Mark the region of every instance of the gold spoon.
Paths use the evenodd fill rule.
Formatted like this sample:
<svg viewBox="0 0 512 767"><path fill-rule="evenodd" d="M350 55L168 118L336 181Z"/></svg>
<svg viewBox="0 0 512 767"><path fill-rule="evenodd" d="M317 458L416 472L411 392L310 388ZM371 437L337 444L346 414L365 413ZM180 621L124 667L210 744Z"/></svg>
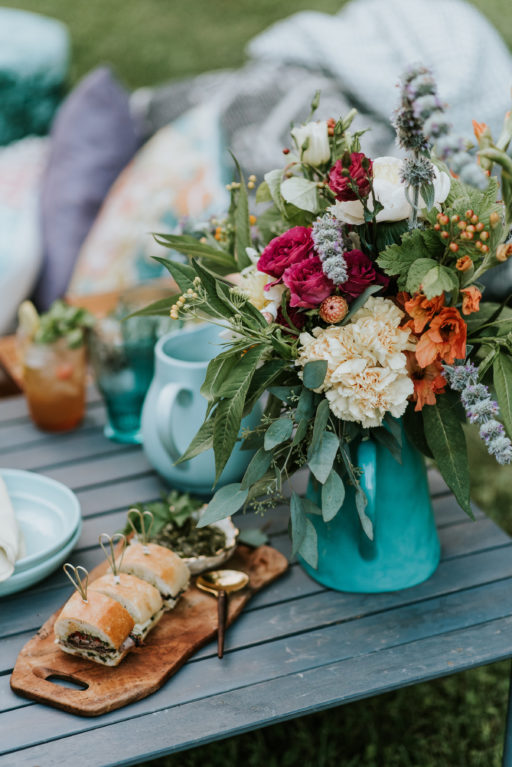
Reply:
<svg viewBox="0 0 512 767"><path fill-rule="evenodd" d="M248 575L242 571L226 569L222 570L211 571L198 576L196 580L196 585L199 589L212 594L218 598L218 657L223 658L224 640L227 610L228 594L243 589L249 581Z"/></svg>

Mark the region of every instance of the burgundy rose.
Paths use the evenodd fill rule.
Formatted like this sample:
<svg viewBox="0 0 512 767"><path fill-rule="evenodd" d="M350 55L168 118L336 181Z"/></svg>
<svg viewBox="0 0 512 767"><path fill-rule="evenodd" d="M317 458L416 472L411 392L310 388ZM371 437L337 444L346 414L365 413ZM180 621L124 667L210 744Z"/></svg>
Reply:
<svg viewBox="0 0 512 767"><path fill-rule="evenodd" d="M365 153L355 152L351 154L351 163L349 169L344 169L341 161L339 158L329 172L329 187L335 193L337 200L342 201L356 200L358 197L351 187L354 183L357 185L360 197L367 197L371 189L372 167L372 161L363 154ZM366 169L363 166L363 159L368 165ZM346 170L350 171L346 176Z"/></svg>
<svg viewBox="0 0 512 767"><path fill-rule="evenodd" d="M353 250L343 254L347 265L348 279L338 288L350 299L356 299L369 285L378 284L386 288L390 280L376 269L371 259L360 250Z"/></svg>
<svg viewBox="0 0 512 767"><path fill-rule="evenodd" d="M287 308L287 314L294 328L298 330L302 330L306 321L306 316L300 309L289 306ZM278 309L275 321L276 323L281 325L285 329L290 327L290 326L283 313L281 305Z"/></svg>
<svg viewBox="0 0 512 767"><path fill-rule="evenodd" d="M259 258L257 265L258 270L272 276L280 281L285 270L292 265L302 261L312 255L313 251L313 241L311 235L311 228L305 227L297 226L270 241Z"/></svg>
<svg viewBox="0 0 512 767"><path fill-rule="evenodd" d="M290 290L291 294L290 307L314 308L320 305L323 300L336 290L334 284L324 273L322 269L322 262L317 255L292 265L284 272L283 281Z"/></svg>

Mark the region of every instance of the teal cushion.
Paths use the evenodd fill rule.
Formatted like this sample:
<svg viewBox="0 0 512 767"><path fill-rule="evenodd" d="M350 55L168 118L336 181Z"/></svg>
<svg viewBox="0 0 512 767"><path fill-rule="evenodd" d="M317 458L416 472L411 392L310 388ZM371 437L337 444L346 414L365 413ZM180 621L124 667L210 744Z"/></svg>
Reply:
<svg viewBox="0 0 512 767"><path fill-rule="evenodd" d="M62 23L36 14L7 8L0 8L0 144L7 144L26 135L46 133L61 97L68 70L70 45L67 29Z"/></svg>

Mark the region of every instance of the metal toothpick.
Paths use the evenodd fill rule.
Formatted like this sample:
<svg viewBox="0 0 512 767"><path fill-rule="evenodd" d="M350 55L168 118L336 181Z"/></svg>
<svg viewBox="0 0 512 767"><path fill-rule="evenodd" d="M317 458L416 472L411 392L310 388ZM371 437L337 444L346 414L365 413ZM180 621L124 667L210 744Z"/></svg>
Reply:
<svg viewBox="0 0 512 767"><path fill-rule="evenodd" d="M139 509L133 508L129 510L127 515L129 523L132 528L137 539L142 542L144 554L149 555L150 552L148 546L150 535L154 520L154 516L152 512L148 510L141 512ZM132 518L134 515L138 518L140 527L140 533Z"/></svg>
<svg viewBox="0 0 512 767"><path fill-rule="evenodd" d="M112 537L105 533L99 535L99 541L101 548L102 548L113 575L115 584L119 584L120 580L119 573L124 554L126 547L126 539L123 533L115 533ZM116 561L115 546L121 542L121 553L118 561Z"/></svg>
<svg viewBox="0 0 512 767"><path fill-rule="evenodd" d="M87 602L88 577L89 575L87 570L81 566L76 567L68 562L63 565L63 570L84 602ZM82 577L80 573L84 574Z"/></svg>

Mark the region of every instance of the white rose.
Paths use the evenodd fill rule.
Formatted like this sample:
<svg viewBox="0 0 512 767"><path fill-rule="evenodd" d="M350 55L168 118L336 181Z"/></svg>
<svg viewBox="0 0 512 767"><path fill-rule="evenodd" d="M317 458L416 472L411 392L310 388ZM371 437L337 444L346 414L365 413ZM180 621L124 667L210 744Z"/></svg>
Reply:
<svg viewBox="0 0 512 767"><path fill-rule="evenodd" d="M412 209L405 195L405 188L400 179L402 165L403 161L397 158L387 156L378 158L373 161L373 187L376 200L385 207L376 216L376 222L386 222L403 220L409 217ZM342 202L338 201L330 208L330 212L338 219L348 224L357 225L364 223L364 211L362 203L358 200ZM438 204L444 202L450 190L450 180L447 174L434 167L434 203ZM367 202L368 208L372 209L372 199L370 195ZM424 202L420 196L419 207L424 207Z"/></svg>
<svg viewBox="0 0 512 767"><path fill-rule="evenodd" d="M295 140L303 162L316 166L326 162L330 159L331 153L329 143L327 121L314 121L301 126L297 126L291 130L291 135ZM308 147L303 151L301 151L302 147L308 139Z"/></svg>

